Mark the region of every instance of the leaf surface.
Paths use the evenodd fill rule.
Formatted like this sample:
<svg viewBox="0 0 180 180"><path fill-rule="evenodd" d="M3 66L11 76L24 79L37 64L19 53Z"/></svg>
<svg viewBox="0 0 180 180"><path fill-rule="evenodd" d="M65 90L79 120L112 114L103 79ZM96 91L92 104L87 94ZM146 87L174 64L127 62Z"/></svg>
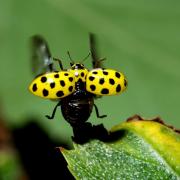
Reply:
<svg viewBox="0 0 180 180"><path fill-rule="evenodd" d="M76 179L117 179L136 180L151 179L155 180L157 179L170 180L168 179L174 180L179 179L180 175L180 135L176 132L170 128L158 122L141 120L141 121L135 119L135 120L122 123L116 126L111 129L111 134L114 138L110 141L104 142L97 140L92 140L84 145L74 144L74 150L67 150L60 148L64 156L68 163L68 167L69 169Z"/></svg>

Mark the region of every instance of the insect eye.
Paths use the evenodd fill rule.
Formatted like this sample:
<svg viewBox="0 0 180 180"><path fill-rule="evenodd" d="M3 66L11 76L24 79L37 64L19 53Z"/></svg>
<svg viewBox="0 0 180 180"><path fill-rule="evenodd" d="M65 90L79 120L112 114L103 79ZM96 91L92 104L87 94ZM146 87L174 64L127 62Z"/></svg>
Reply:
<svg viewBox="0 0 180 180"><path fill-rule="evenodd" d="M73 63L70 63L72 71L73 70L76 68L76 65Z"/></svg>
<svg viewBox="0 0 180 180"><path fill-rule="evenodd" d="M70 66L73 67L74 65L74 63L70 62Z"/></svg>
<svg viewBox="0 0 180 180"><path fill-rule="evenodd" d="M84 69L84 65L82 64L80 64L82 69Z"/></svg>

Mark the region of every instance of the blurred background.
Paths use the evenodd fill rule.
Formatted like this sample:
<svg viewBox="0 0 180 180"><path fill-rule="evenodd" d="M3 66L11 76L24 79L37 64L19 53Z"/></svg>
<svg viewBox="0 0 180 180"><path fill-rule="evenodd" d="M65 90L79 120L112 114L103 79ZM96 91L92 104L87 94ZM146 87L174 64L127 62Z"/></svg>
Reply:
<svg viewBox="0 0 180 180"><path fill-rule="evenodd" d="M60 111L57 111L55 119L51 121L45 118L46 114L51 114L56 103L36 97L28 92L28 86L34 77L31 71L31 67L29 49L28 43L29 37L35 34L41 34L47 39L53 56L62 59L65 67L69 68L69 59L66 51L70 51L72 58L78 61L85 57L89 51L89 44L88 33L92 32L97 35L98 49L101 57L106 57L107 59L104 63L104 67L116 69L124 73L128 80L128 90L120 96L104 97L95 102L98 107L101 114L106 114L109 116L104 119L97 119L94 111L89 120L94 124L103 123L105 127L109 128L125 120L134 114L138 114L145 118L150 119L159 115L167 124L180 128L180 123L179 119L180 113L180 37L180 1L176 0L155 0L147 1L143 0L131 1L115 1L78 0L75 2L72 0L33 0L29 1L17 0L8 0L4 1L0 0L0 57L1 61L0 68L0 96L1 118L4 125L11 135L18 153L24 148L28 153L32 153L29 149L38 145L43 148L40 143L43 138L51 144L50 148L63 145L66 147L71 147L71 141L72 131L69 125L63 118ZM91 62L89 58L84 64L91 70ZM20 158L23 163L26 162L22 157L22 153L20 153ZM26 169L24 174L28 174ZM45 134L42 136L37 133ZM53 157L57 156L52 153ZM42 137L39 139L35 137Z"/></svg>

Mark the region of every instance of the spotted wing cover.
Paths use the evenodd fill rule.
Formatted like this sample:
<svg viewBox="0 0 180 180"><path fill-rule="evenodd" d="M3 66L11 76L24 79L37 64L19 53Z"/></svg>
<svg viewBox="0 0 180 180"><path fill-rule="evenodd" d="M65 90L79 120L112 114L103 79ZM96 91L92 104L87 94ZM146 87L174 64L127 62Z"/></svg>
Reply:
<svg viewBox="0 0 180 180"><path fill-rule="evenodd" d="M97 95L114 95L119 94L125 90L127 86L127 81L122 73L111 69L94 69L88 73L86 81L86 89L87 91Z"/></svg>
<svg viewBox="0 0 180 180"><path fill-rule="evenodd" d="M55 99L62 98L71 94L75 91L75 79L73 74L69 72L65 71L61 71L59 72L55 72L47 73L37 77L37 78L33 80L29 87L30 92L37 96L38 96L49 99Z"/></svg>
<svg viewBox="0 0 180 180"><path fill-rule="evenodd" d="M37 76L37 75L52 71L56 70L53 67L53 60L51 55L50 50L46 41L42 36L38 35L35 35L31 37L30 43L31 57L32 69L33 73Z"/></svg>

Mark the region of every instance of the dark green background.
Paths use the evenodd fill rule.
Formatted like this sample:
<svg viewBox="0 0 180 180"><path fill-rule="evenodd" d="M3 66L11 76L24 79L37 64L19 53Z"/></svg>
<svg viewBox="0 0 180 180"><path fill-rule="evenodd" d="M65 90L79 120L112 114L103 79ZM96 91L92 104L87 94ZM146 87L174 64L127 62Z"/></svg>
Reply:
<svg viewBox="0 0 180 180"><path fill-rule="evenodd" d="M0 57L1 61L0 68L0 81L1 85L0 92L1 103L3 107L4 114L7 118L10 125L22 125L27 117L36 116L43 127L47 129L50 135L54 137L70 138L71 130L61 115L59 110L54 121L47 120L44 116L46 114L51 114L52 110L55 105L53 102L36 97L29 93L27 89L29 84L33 78L30 67L28 43L29 37L35 34L42 34L48 41L52 52L54 56L63 59L63 63L68 68L69 62L66 52L68 49L74 59L81 60L89 53L88 32L92 32L97 33L99 49L101 57L106 57L105 66L109 68L113 68L123 72L127 77L129 84L127 91L120 96L106 97L96 101L101 114L106 114L109 116L102 120L96 118L94 111L89 121L95 124L102 123L109 128L118 123L135 114L139 114L148 119L156 116L160 116L169 124L180 127L179 117L180 115L180 12L180 1L178 0L125 1L113 0L115 1L95 0L35 0L27 1L21 0L7 1L0 1ZM86 66L90 69L90 58L86 62Z"/></svg>

